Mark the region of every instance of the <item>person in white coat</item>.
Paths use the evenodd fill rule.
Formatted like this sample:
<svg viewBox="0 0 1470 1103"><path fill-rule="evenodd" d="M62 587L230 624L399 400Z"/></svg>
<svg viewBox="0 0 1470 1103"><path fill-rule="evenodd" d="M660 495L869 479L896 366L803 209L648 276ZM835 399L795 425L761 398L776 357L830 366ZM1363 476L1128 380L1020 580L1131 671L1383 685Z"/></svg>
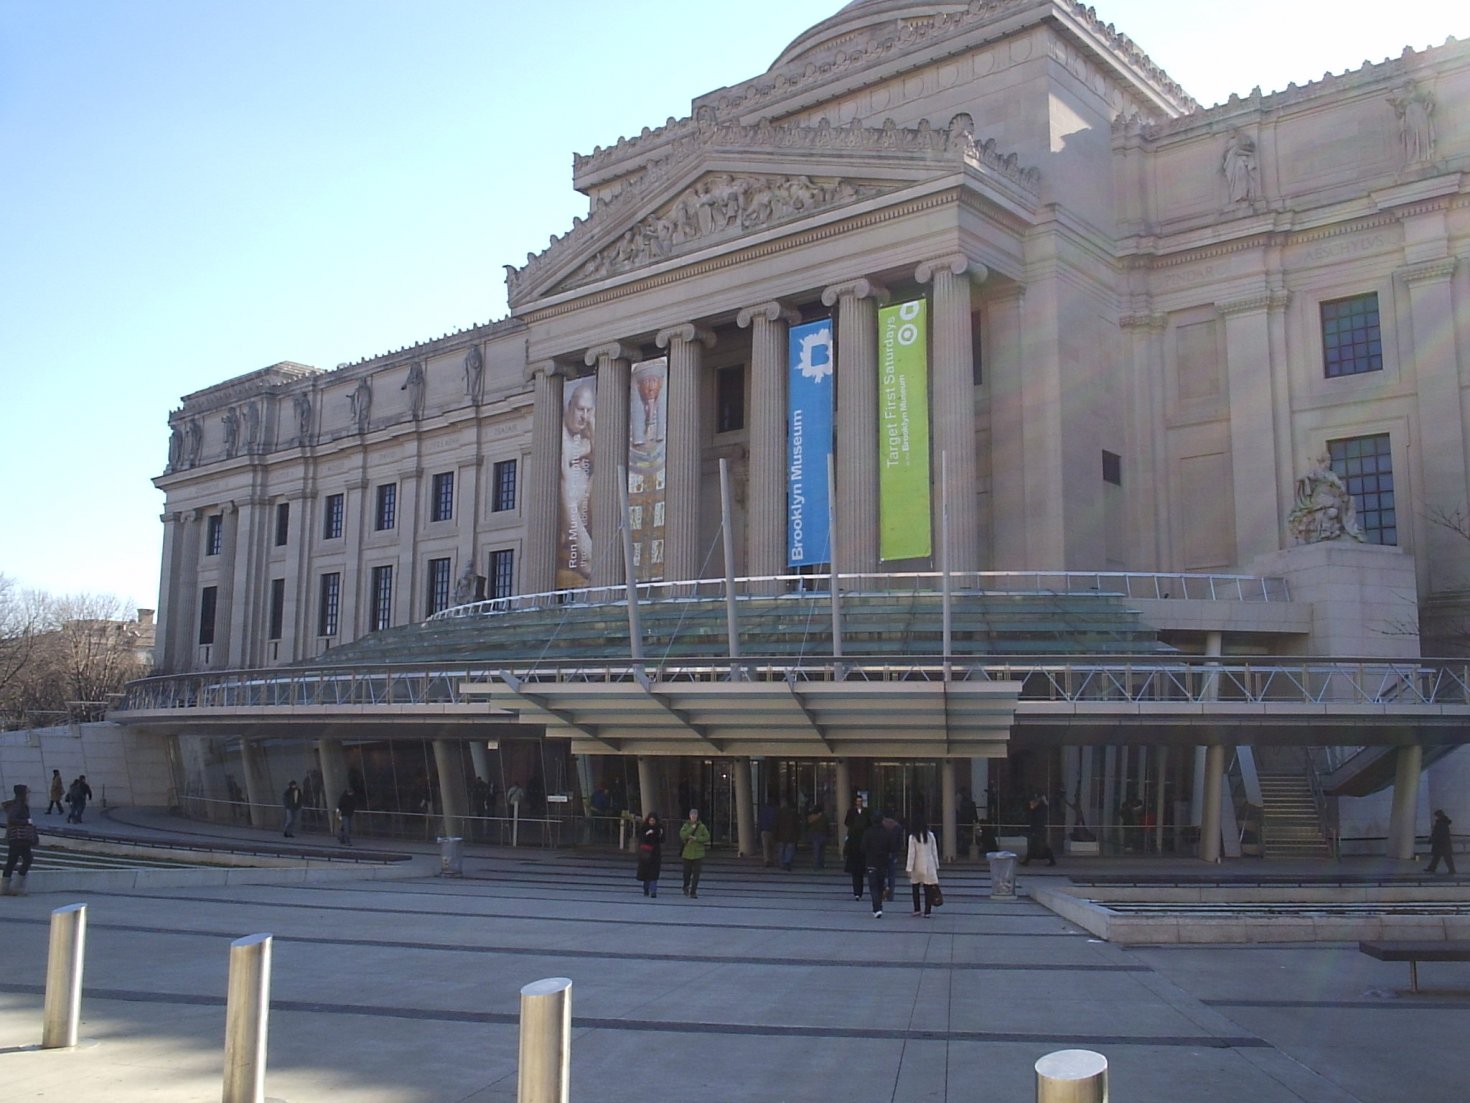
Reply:
<svg viewBox="0 0 1470 1103"><path fill-rule="evenodd" d="M938 873L939 860L937 840L922 817L916 815L911 821L908 832L906 869L911 885L914 917L930 917L939 890ZM921 885L923 890L923 907L920 911L920 895Z"/></svg>

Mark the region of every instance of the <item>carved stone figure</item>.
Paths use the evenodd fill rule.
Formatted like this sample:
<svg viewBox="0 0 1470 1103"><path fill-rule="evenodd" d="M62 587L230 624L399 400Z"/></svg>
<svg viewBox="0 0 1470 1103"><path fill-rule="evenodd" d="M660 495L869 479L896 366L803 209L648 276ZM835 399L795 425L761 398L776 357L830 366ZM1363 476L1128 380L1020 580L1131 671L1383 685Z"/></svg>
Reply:
<svg viewBox="0 0 1470 1103"><path fill-rule="evenodd" d="M1314 460L1315 466L1297 480L1295 502L1288 518L1289 528L1299 544L1314 543L1333 539L1350 538L1361 542L1365 539L1356 519L1354 500L1340 476L1331 468L1330 457L1324 454Z"/></svg>
<svg viewBox="0 0 1470 1103"><path fill-rule="evenodd" d="M1409 165L1433 161L1435 154L1435 135L1433 119L1435 101L1430 93L1417 87L1413 81L1406 81L1396 93L1389 95L1389 101L1397 114L1405 162Z"/></svg>
<svg viewBox="0 0 1470 1103"><path fill-rule="evenodd" d="M186 461L189 467L197 465L202 453L203 434L201 426L197 418L189 421L186 428Z"/></svg>
<svg viewBox="0 0 1470 1103"><path fill-rule="evenodd" d="M467 564L458 579L452 595L454 605L462 605L467 604L475 600L476 590L476 577L473 566Z"/></svg>
<svg viewBox="0 0 1470 1103"><path fill-rule="evenodd" d="M235 408L229 408L221 418L224 430L224 450L226 459L234 457L238 449L239 439L240 418Z"/></svg>
<svg viewBox="0 0 1470 1103"><path fill-rule="evenodd" d="M1249 202L1260 197L1259 174L1255 142L1238 130L1231 130L1222 161L1222 171L1226 180L1230 203Z"/></svg>
<svg viewBox="0 0 1470 1103"><path fill-rule="evenodd" d="M356 425L358 432L365 433L369 428L372 398L372 390L370 380L365 376L360 381L357 387L349 396L352 418Z"/></svg>
<svg viewBox="0 0 1470 1103"><path fill-rule="evenodd" d="M303 444L309 439L312 427L312 418L313 414L311 397L307 392L297 393L293 401L298 427L298 438Z"/></svg>
<svg viewBox="0 0 1470 1103"><path fill-rule="evenodd" d="M410 416L416 421L421 419L424 411L425 389L425 370L421 362L415 361L410 368L405 382L400 390L407 390L409 394Z"/></svg>
<svg viewBox="0 0 1470 1103"><path fill-rule="evenodd" d="M478 404L483 397L483 386L484 364L483 357L478 344L472 344L466 354L464 360L465 382L467 395L474 404Z"/></svg>
<svg viewBox="0 0 1470 1103"><path fill-rule="evenodd" d="M177 423L172 426L169 442L167 467L170 471L179 467L183 458L184 441L183 434Z"/></svg>
<svg viewBox="0 0 1470 1103"><path fill-rule="evenodd" d="M258 403L250 403L245 408L246 443L248 449L253 449L261 443L261 412Z"/></svg>

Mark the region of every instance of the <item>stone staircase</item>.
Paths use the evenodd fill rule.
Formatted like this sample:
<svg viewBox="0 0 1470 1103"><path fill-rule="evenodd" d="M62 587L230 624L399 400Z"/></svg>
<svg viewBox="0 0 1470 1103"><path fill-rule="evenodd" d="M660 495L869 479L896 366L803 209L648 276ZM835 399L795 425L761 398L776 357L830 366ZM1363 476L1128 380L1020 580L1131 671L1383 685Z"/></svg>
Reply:
<svg viewBox="0 0 1470 1103"><path fill-rule="evenodd" d="M1332 854L1323 830L1309 779L1302 771L1274 773L1263 773L1259 776L1263 805L1262 843L1264 856L1268 858L1328 858Z"/></svg>

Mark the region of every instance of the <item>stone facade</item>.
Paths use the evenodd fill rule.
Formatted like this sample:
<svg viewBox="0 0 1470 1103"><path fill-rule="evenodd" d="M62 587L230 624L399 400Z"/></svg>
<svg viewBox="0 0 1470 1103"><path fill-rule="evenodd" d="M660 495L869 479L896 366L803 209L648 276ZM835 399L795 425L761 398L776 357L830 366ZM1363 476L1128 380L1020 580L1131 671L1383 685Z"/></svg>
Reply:
<svg viewBox="0 0 1470 1103"><path fill-rule="evenodd" d="M422 620L445 570L458 597L509 563L515 592L554 588L562 400L582 378L597 378L599 446L627 439L627 366L668 354L668 572L697 575L719 528L718 460L732 465L738 574L778 573L784 560L784 346L790 324L831 316L838 336L840 570L880 570L874 527L876 427L861 398L873 369L873 313L879 303L926 297L933 320L933 425L947 455L959 570L1243 571L1290 548L1294 480L1333 442L1386 435L1395 493L1396 541L1433 626L1453 625L1466 603L1466 543L1430 518L1465 507L1470 489L1464 409L1470 358L1470 45L1454 43L1204 111L1128 39L1073 0L1004 0L967 4L862 0L799 37L764 75L693 100L689 116L575 159L573 184L589 196L588 215L507 274L511 317L326 371L282 362L186 396L170 419L157 668L162 672L274 665L311 657L386 623ZM1376 295L1381 367L1332 377L1324 369L1323 303ZM608 469L589 489L591 547L611 546L618 485ZM717 379L743 375L744 418L722 424ZM495 510L497 464L516 463L514 506ZM620 582L622 566L607 556L593 561L592 582ZM1362 641L1347 636L1311 642L1342 654ZM323 577L339 580L329 624ZM382 526L383 488L391 486L392 527ZM452 475L452 503L435 500Z"/></svg>

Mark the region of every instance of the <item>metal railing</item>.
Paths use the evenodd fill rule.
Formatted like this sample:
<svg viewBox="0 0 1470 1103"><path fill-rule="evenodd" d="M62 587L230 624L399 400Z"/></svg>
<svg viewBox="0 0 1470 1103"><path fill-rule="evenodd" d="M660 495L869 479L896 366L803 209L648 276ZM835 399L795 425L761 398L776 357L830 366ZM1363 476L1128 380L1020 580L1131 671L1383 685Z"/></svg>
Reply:
<svg viewBox="0 0 1470 1103"><path fill-rule="evenodd" d="M1464 705L1470 702L1470 663L1465 660L1225 659L1171 655L1099 662L1096 656L972 657L911 656L904 659L789 658L683 659L653 662L553 660L532 663L396 664L188 673L149 678L128 684L121 714L181 710L459 704L484 701L483 686L512 678L516 684L599 683L644 683L980 681L1019 682L1021 701L1244 704L1248 703L1381 706Z"/></svg>
<svg viewBox="0 0 1470 1103"><path fill-rule="evenodd" d="M1285 578L1224 574L1032 571L1028 572L954 572L948 577L951 594L1107 595L1141 599L1167 599L1280 603L1292 600ZM459 605L432 615L429 622L573 606L618 605L628 598L625 585L558 590L494 598ZM841 594L941 593L945 584L942 572L844 573L835 575ZM813 597L832 592L832 573L738 577L734 582L736 597ZM639 601L656 602L725 598L725 578L644 582L635 588Z"/></svg>

